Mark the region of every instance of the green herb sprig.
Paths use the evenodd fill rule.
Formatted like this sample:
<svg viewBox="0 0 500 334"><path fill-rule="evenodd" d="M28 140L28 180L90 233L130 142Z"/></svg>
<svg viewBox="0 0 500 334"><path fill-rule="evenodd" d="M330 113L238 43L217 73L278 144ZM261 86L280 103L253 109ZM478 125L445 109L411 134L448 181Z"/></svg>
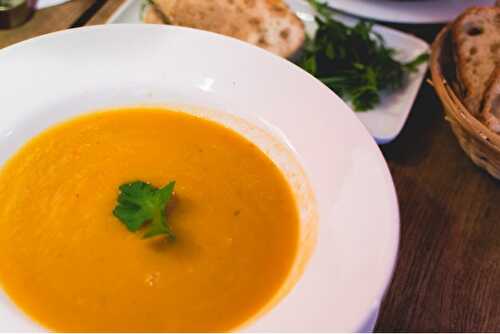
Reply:
<svg viewBox="0 0 500 334"><path fill-rule="evenodd" d="M135 232L142 228L149 221L149 228L142 237L149 238L161 235L166 235L169 239L174 240L175 236L166 221L166 207L168 203L172 198L175 185L175 181L169 183L164 187L159 189L147 183L139 181L124 184L119 187L120 192L118 197L117 204L113 212L114 216L118 218L127 228L130 232Z"/></svg>
<svg viewBox="0 0 500 334"><path fill-rule="evenodd" d="M380 92L387 89L392 90L401 87L407 74L417 71L419 65L427 61L430 56L425 52L406 64L393 59L397 51L386 46L382 36L373 31L373 23L361 20L352 28L334 19L330 8L317 0L307 0L316 13L315 19L318 25L318 29L314 38L307 38L302 56L298 64L316 77L345 100L351 103L355 111L365 111L371 109L380 102Z"/></svg>

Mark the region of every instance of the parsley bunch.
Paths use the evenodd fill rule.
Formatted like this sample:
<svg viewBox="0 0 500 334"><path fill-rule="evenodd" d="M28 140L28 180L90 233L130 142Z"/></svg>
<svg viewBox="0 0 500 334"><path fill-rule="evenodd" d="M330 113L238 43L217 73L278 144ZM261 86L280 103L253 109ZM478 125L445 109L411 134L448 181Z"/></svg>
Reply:
<svg viewBox="0 0 500 334"><path fill-rule="evenodd" d="M327 5L314 0L307 0L317 14L315 18L318 25L318 29L314 38L308 38L305 43L304 52L299 62L300 66L316 77L345 100L350 102L356 111L365 111L371 109L380 102L380 91L388 89L395 89L401 87L407 73L416 71L419 65L428 60L428 54L425 52L406 64L393 59L397 51L386 46L383 37L372 31L373 23L361 20L354 27L350 27L332 18L331 12Z"/></svg>

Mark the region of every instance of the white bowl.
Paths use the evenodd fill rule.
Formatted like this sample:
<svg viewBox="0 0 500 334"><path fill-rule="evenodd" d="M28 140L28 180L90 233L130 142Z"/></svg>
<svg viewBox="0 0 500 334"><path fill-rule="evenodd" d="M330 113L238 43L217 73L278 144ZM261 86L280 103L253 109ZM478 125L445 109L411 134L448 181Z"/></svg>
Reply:
<svg viewBox="0 0 500 334"><path fill-rule="evenodd" d="M270 132L290 148L302 165L314 190L320 219L317 245L304 274L293 290L271 310L242 330L249 331L355 331L360 329L378 307L390 280L396 258L399 236L399 221L397 201L390 174L377 145L349 108L323 84L291 63L253 46L219 35L185 28L150 25L110 25L68 30L31 39L0 51L0 99L2 106L0 117L0 163L2 163L29 138L50 125L74 115L103 107L144 104L186 105L197 106L234 114ZM36 331L41 329L18 310L4 294L0 294L0 331Z"/></svg>

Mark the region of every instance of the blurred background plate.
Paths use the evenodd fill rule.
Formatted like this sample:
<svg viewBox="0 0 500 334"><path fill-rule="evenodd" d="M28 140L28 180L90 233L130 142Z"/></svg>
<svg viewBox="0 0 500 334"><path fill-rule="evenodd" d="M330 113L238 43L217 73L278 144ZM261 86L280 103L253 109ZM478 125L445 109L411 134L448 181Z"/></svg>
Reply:
<svg viewBox="0 0 500 334"><path fill-rule="evenodd" d="M36 9L41 9L58 5L59 5L67 2L71 0L40 0L36 1L36 6L35 4Z"/></svg>
<svg viewBox="0 0 500 334"><path fill-rule="evenodd" d="M464 10L469 7L479 5L490 5L495 2L492 0L326 0L331 7L344 12L358 16L388 22L421 24L440 23L451 21Z"/></svg>

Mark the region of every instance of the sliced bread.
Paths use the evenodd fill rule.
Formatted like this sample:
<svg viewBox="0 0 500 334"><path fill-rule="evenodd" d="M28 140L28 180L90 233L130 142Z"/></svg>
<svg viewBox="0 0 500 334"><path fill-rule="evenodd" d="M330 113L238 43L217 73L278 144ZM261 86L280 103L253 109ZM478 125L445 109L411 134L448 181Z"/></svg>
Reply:
<svg viewBox="0 0 500 334"><path fill-rule="evenodd" d="M478 116L481 110L481 106L484 94L490 77L498 64L500 64L500 7L474 7L464 12L454 23L452 29L452 37L454 45L454 54L457 66L457 78L459 83L464 104L472 115Z"/></svg>
<svg viewBox="0 0 500 334"><path fill-rule="evenodd" d="M288 7L282 0L153 0L153 5L148 6L143 13L143 20L147 23L166 23L206 30L234 37L261 47L283 57L292 57L302 45L305 38L305 34L303 22ZM165 17L161 17L161 12Z"/></svg>

